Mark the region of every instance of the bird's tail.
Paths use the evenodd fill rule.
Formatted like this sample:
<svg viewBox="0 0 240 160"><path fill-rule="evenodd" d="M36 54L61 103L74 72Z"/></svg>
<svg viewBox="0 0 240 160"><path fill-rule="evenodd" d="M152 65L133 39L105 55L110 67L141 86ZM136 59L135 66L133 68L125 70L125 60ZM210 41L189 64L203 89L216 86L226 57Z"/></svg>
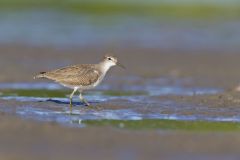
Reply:
<svg viewBox="0 0 240 160"><path fill-rule="evenodd" d="M45 76L46 72L40 72L38 75L34 76L34 79L45 78Z"/></svg>

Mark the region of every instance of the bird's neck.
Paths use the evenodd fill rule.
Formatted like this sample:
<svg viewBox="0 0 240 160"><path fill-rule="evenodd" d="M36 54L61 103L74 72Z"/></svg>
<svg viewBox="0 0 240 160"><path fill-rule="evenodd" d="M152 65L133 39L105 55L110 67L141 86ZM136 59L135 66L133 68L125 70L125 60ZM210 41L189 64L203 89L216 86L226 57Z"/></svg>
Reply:
<svg viewBox="0 0 240 160"><path fill-rule="evenodd" d="M113 66L112 64L105 61L103 61L98 64L100 69L102 73L107 73L109 69Z"/></svg>

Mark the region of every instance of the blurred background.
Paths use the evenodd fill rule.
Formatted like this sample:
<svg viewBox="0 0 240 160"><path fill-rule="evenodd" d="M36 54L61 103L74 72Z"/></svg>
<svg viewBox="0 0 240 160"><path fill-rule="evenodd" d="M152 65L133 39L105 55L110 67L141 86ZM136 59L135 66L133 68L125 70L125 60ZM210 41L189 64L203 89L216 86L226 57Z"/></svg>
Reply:
<svg viewBox="0 0 240 160"><path fill-rule="evenodd" d="M5 44L11 43L35 46L50 46L58 48L71 47L90 47L125 48L132 47L166 49L203 50L209 49L226 50L238 50L240 39L240 25L239 20L240 10L239 1L235 0L205 0L201 1L193 0L151 0L147 1L141 0L70 0L44 0L40 1L28 0L0 0L1 9L0 18L1 22L0 31L0 43Z"/></svg>
<svg viewBox="0 0 240 160"><path fill-rule="evenodd" d="M93 63L98 62L105 53L112 53L120 57L121 61L128 66L129 74L145 76L156 76L175 73L192 75L195 74L200 75L208 69L219 67L225 64L225 61L230 61L234 65L238 63L235 57L220 55L220 57L204 57L204 54L237 53L240 47L240 2L237 0L204 0L200 1L196 0L150 0L146 1L142 0L43 0L39 1L31 0L0 0L0 49L1 55L0 66L3 74L0 77L0 81L30 81L33 74L42 70L47 70L75 63ZM189 69L187 63L191 64L195 64L194 68ZM122 74L118 70L113 73ZM229 65L223 67L228 70ZM221 72L215 69L215 73ZM212 72L206 75L212 75ZM236 75L235 71L232 76ZM201 66L204 62L205 66Z"/></svg>

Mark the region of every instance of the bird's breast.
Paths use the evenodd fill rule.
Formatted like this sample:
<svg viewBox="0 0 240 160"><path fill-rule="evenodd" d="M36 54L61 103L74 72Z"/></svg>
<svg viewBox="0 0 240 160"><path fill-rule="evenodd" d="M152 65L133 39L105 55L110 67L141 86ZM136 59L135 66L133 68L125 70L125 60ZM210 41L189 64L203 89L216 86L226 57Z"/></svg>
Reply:
<svg viewBox="0 0 240 160"><path fill-rule="evenodd" d="M101 83L105 76L105 74L99 77L99 78L93 85L95 88L97 86Z"/></svg>

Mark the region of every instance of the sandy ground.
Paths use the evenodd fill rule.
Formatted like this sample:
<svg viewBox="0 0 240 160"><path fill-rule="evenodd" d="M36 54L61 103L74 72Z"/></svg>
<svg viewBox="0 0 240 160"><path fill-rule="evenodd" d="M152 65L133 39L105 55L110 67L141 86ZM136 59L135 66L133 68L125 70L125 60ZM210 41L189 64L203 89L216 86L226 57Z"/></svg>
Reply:
<svg viewBox="0 0 240 160"><path fill-rule="evenodd" d="M238 132L206 132L202 133L154 130L146 131L139 131L101 127L79 128L71 128L60 126L54 123L42 123L23 120L13 114L1 113L0 118L0 159L7 159L102 159L106 160L111 159L123 160L144 159L216 159L239 159L240 136ZM114 51L119 57L123 64L127 66L128 70L124 72L117 69L111 71L113 75L135 75L143 77L157 77L162 76L185 77L193 77L197 85L219 87L226 89L223 93L210 96L206 95L198 96L194 98L185 96L172 96L152 97L152 99L169 100L173 100L183 105L187 102L196 106L208 106L203 112L207 112L210 107L210 109L219 107L223 109L227 107L235 107L236 113L240 105L238 93L229 91L237 85L240 80L239 62L240 54L236 53L219 53L211 51L193 52L157 50L155 49L116 49ZM30 47L15 45L5 45L0 47L1 54L0 63L1 72L0 77L0 82L31 82L34 74L38 72L76 63L92 63L97 62L105 52L112 51L109 49L93 49L89 48L79 49L59 49ZM13 102L9 101L1 101L0 106L13 106Z"/></svg>

